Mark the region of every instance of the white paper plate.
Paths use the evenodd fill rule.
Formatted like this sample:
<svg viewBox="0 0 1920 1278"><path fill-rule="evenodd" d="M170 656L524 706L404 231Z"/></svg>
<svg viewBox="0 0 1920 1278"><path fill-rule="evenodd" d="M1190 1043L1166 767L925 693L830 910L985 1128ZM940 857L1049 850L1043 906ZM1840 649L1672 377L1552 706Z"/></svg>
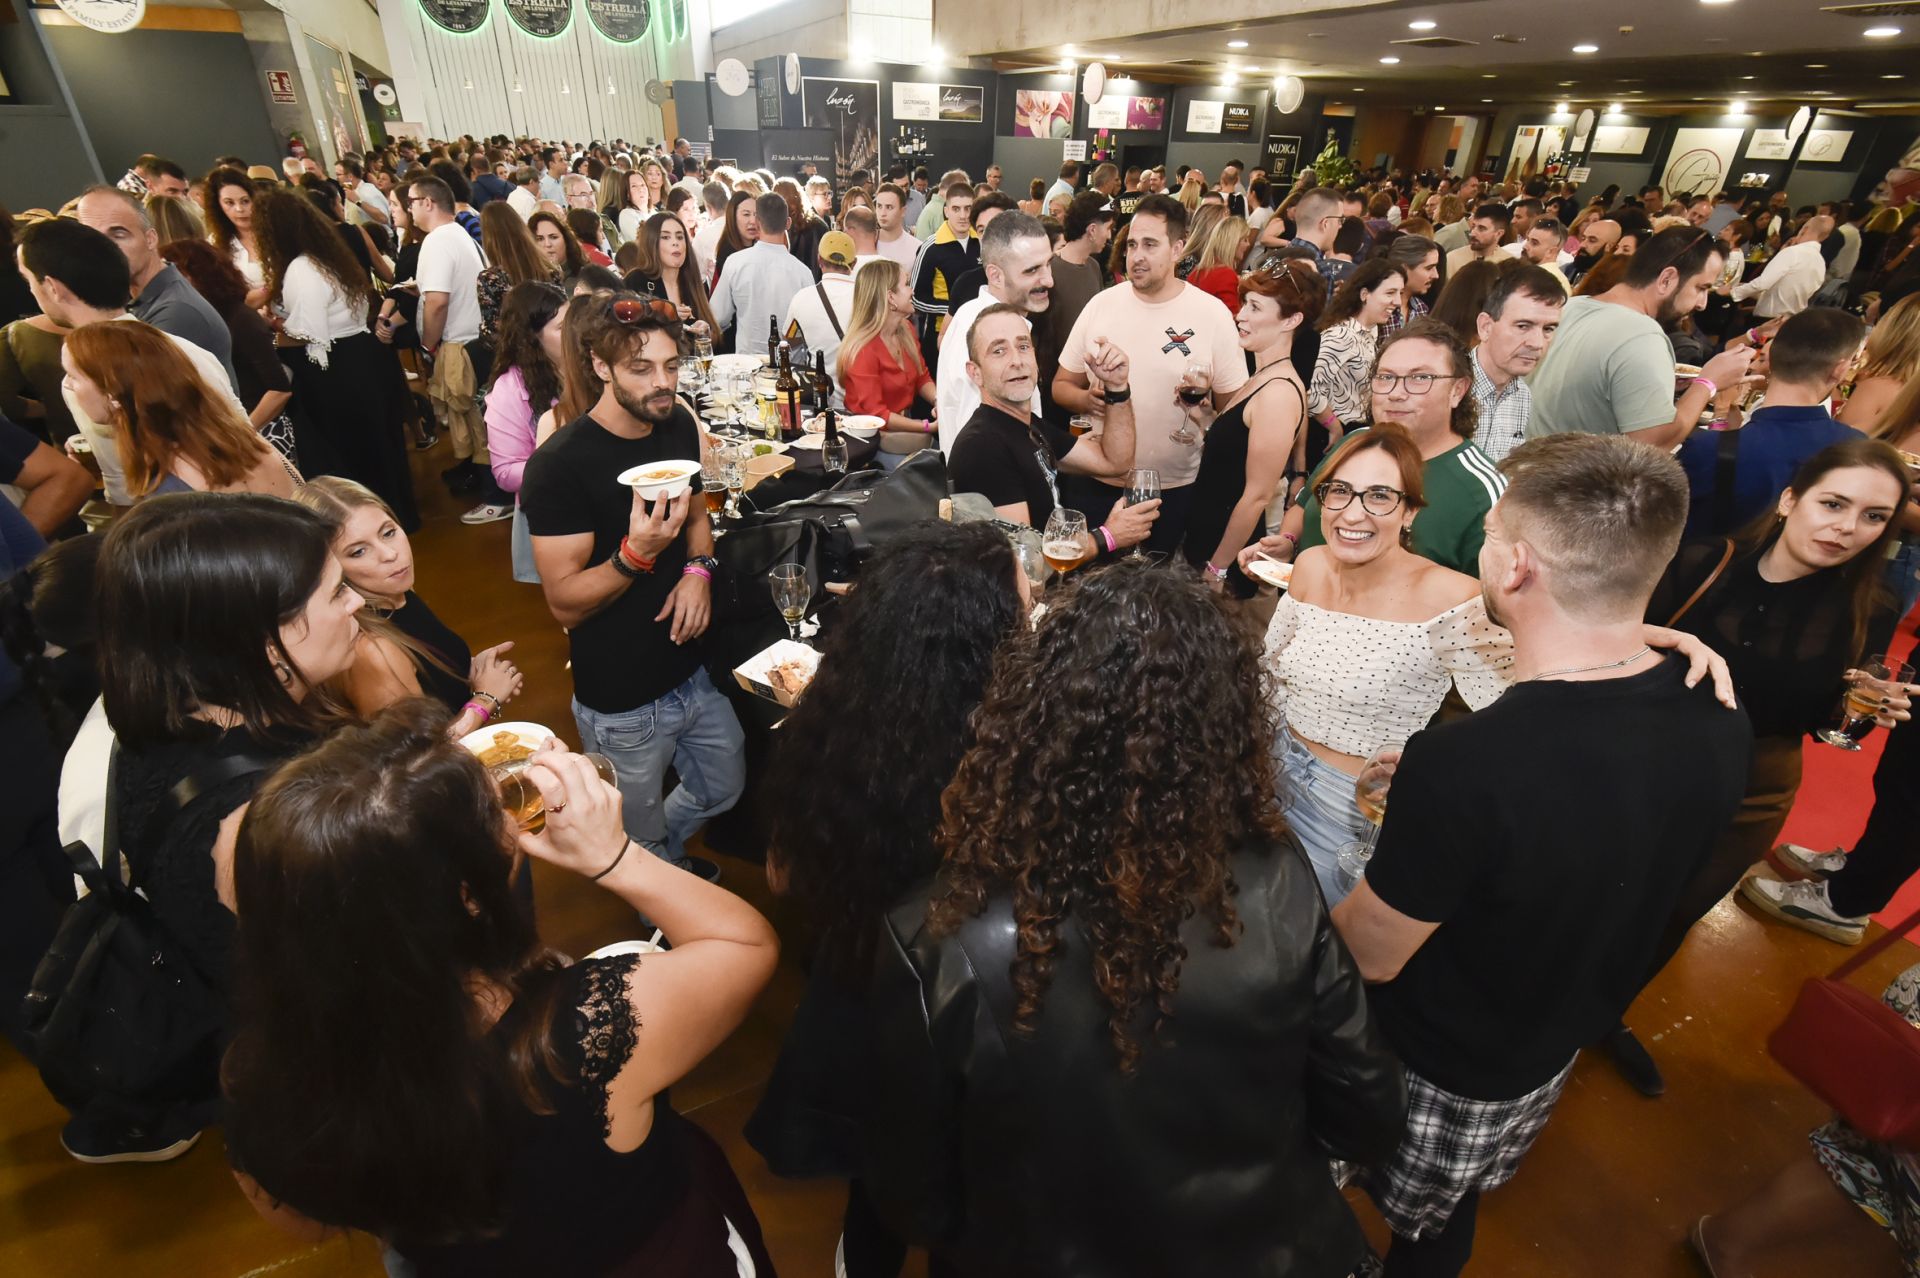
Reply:
<svg viewBox="0 0 1920 1278"><path fill-rule="evenodd" d="M1288 588L1294 565L1263 558L1255 558L1248 563L1243 570L1246 575L1256 580L1283 590Z"/></svg>
<svg viewBox="0 0 1920 1278"><path fill-rule="evenodd" d="M461 746L477 756L483 751L495 746L497 734L509 731L516 736L521 744L536 748L556 734L551 729L535 723L515 721L489 724L462 737L458 742Z"/></svg>

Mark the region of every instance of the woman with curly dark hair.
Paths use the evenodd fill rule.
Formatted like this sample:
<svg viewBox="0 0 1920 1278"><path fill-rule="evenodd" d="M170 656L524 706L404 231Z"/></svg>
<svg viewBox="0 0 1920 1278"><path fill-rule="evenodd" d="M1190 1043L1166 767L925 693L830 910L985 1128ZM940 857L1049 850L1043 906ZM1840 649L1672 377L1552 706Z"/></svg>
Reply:
<svg viewBox="0 0 1920 1278"><path fill-rule="evenodd" d="M255 222L271 300L280 316L283 336L302 342L303 350L290 361L294 387L294 413L300 463L306 475L339 474L362 483L380 495L410 532L419 526L402 424L407 390L394 349L377 338L367 325L376 294L371 279L334 227L304 193L289 190L265 192L256 202Z"/></svg>
<svg viewBox="0 0 1920 1278"><path fill-rule="evenodd" d="M178 269L224 320L230 333L239 400L249 414L249 423L287 457L294 454L294 427L286 410L292 395L292 382L275 348L273 332L258 311L246 305L247 282L230 261L203 239L176 239L162 243L159 254Z"/></svg>
<svg viewBox="0 0 1920 1278"><path fill-rule="evenodd" d="M542 209L527 219L527 226L542 257L567 281L577 276L586 263L579 243L565 219Z"/></svg>
<svg viewBox="0 0 1920 1278"><path fill-rule="evenodd" d="M942 801L942 869L928 897L913 897L888 915L871 999L881 1057L872 1075L869 1186L891 1221L964 1273L1286 1274L1324 1278L1351 1273L1367 1246L1326 1170L1328 1156L1364 1162L1386 1155L1399 1143L1406 1099L1402 1071L1371 1022L1359 972L1331 929L1310 868L1274 808L1271 717L1251 640L1197 579L1124 560L1075 582L1037 626L1003 647L972 725L974 739Z"/></svg>
<svg viewBox="0 0 1920 1278"><path fill-rule="evenodd" d="M904 892L926 883L938 867L939 800L970 740L969 717L981 701L995 652L1025 614L1024 581L1007 538L990 525L929 521L890 541L862 570L861 583L828 636L820 674L780 731L768 793L779 793L769 843L769 881L799 902L815 942L810 982L762 1101L746 1128L749 1140L780 1176L844 1176L851 1180L842 1236L845 1273L856 1277L898 1273L906 1243L877 1220L858 1167L869 1027L865 996L881 919ZM819 770L820 759L887 759L884 767Z"/></svg>

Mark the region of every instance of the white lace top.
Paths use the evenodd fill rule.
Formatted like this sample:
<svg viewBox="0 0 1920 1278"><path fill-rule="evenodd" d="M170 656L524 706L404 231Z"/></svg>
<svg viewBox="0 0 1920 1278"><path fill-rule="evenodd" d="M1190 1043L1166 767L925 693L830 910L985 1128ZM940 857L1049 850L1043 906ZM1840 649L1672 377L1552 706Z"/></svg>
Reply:
<svg viewBox="0 0 1920 1278"><path fill-rule="evenodd" d="M286 334L304 341L308 359L323 370L329 366L329 352L333 341L367 331L365 307L356 306L342 289L303 254L287 266L281 290L281 306Z"/></svg>
<svg viewBox="0 0 1920 1278"><path fill-rule="evenodd" d="M1265 661L1275 676L1275 699L1286 723L1301 737L1340 753L1363 757L1385 744L1402 742L1426 725L1441 704L1451 683L1474 710L1492 703L1508 688L1512 653L1511 633L1489 620L1481 598L1470 599L1424 622L1391 622L1328 610L1283 594L1270 624L1265 641Z"/></svg>

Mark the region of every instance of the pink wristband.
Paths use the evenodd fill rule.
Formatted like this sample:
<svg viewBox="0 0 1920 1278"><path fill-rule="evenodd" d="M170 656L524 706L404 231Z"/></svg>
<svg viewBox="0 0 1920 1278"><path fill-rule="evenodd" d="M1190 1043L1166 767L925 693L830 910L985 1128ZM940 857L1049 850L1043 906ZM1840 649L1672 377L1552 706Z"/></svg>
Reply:
<svg viewBox="0 0 1920 1278"><path fill-rule="evenodd" d="M471 700L463 705L462 710L463 715L466 711L476 711L482 724L488 722L492 716L492 712L490 708L477 700Z"/></svg>
<svg viewBox="0 0 1920 1278"><path fill-rule="evenodd" d="M706 580L710 583L712 579L710 571L704 565L691 563L683 566L683 576L694 575Z"/></svg>
<svg viewBox="0 0 1920 1278"><path fill-rule="evenodd" d="M1691 379L1691 385L1704 385L1708 387L1710 392L1710 397L1717 396L1719 389L1718 385L1710 379L1703 376L1696 376Z"/></svg>
<svg viewBox="0 0 1920 1278"><path fill-rule="evenodd" d="M1284 531L1279 534L1280 537L1297 546L1299 539L1298 534Z"/></svg>
<svg viewBox="0 0 1920 1278"><path fill-rule="evenodd" d="M1103 525L1097 529L1099 535L1104 542L1107 553L1112 553L1116 551L1117 547L1116 539L1107 526Z"/></svg>

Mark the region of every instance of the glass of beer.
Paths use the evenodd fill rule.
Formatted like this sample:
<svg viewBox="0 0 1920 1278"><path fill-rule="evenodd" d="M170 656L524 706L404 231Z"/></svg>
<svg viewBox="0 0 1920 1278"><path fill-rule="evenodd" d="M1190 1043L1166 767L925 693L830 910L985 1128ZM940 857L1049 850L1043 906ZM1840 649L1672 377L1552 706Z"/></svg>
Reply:
<svg viewBox="0 0 1920 1278"><path fill-rule="evenodd" d="M1336 860L1344 888L1349 892L1357 887L1373 854L1384 818L1391 780L1403 750L1403 742L1380 746L1369 755L1355 781L1355 802L1360 814L1370 825L1365 839L1346 843L1336 850Z"/></svg>
<svg viewBox="0 0 1920 1278"><path fill-rule="evenodd" d="M1092 548L1085 515L1078 511L1056 507L1049 517L1042 535L1042 554L1048 565L1061 574L1066 574L1092 557Z"/></svg>
<svg viewBox="0 0 1920 1278"><path fill-rule="evenodd" d="M1915 671L1910 664L1890 661L1885 654L1874 656L1857 668L1836 714L1836 724L1815 734L1822 742L1850 751L1859 751L1861 742L1871 735L1882 708L1883 700L1894 687L1912 682Z"/></svg>
<svg viewBox="0 0 1920 1278"><path fill-rule="evenodd" d="M1075 414L1070 417L1069 424L1070 433L1075 437L1084 436L1091 432L1094 421L1093 416L1086 414Z"/></svg>
<svg viewBox="0 0 1920 1278"><path fill-rule="evenodd" d="M1126 501L1129 506L1138 505L1147 501L1158 499L1161 495L1160 478L1156 469L1132 469L1128 475L1126 489ZM1130 557L1137 559L1144 557L1143 543L1134 546Z"/></svg>
<svg viewBox="0 0 1920 1278"><path fill-rule="evenodd" d="M721 514L728 503L729 493L723 472L724 466L716 466L712 472L703 473L703 494L712 534L716 539L725 535L726 530L721 526Z"/></svg>
<svg viewBox="0 0 1920 1278"><path fill-rule="evenodd" d="M524 775L527 768L542 757L537 753L530 758L496 765L488 770L500 791L503 807L514 819L519 830L526 833L539 833L544 829L547 808L544 797L533 780ZM584 754L584 758L591 762L601 779L617 789L618 778L611 760L601 754Z"/></svg>

